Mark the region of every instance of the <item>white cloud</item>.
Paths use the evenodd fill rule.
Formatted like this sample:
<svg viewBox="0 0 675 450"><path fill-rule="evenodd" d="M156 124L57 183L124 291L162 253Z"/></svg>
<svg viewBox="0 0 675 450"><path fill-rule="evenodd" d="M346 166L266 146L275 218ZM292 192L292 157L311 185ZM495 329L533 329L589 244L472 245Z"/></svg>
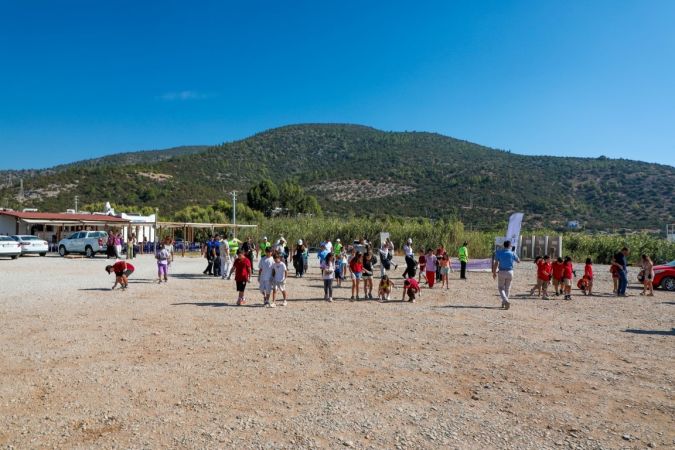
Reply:
<svg viewBox="0 0 675 450"><path fill-rule="evenodd" d="M168 92L161 95L159 99L166 101L179 101L198 100L205 99L210 97L210 95L190 90L186 90L184 91Z"/></svg>

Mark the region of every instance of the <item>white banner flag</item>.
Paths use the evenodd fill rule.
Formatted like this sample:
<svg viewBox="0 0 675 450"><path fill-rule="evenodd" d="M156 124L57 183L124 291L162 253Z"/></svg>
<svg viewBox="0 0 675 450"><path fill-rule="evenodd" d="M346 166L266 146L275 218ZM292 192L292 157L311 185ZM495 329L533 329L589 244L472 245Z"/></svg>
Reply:
<svg viewBox="0 0 675 450"><path fill-rule="evenodd" d="M506 235L506 239L511 241L512 246L517 246L519 241L521 226L524 214L522 213L514 213L510 216Z"/></svg>

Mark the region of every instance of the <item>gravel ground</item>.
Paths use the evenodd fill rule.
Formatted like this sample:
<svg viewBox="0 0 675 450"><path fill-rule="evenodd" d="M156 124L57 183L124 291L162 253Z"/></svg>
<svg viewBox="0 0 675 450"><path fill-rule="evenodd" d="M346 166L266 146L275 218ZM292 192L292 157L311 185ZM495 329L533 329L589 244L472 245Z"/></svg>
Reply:
<svg viewBox="0 0 675 450"><path fill-rule="evenodd" d="M154 283L155 260L141 255L127 291L109 291L114 278L104 273L105 258L75 259L47 256L0 261L0 448L489 448L673 448L675 444L675 323L675 294L659 290L654 297L638 297L639 287L632 283L629 298L614 299L607 267L595 266L597 297L584 297L576 290L573 301L537 300L526 295L535 276L534 265L526 262L517 267L511 310L501 311L494 281L489 273L470 273L466 283L452 273L450 291L424 290L419 303L361 301L348 302L348 288L338 289L335 303L323 302L322 283L314 268L306 278L289 280L290 306L262 309L260 294L251 287L248 307L235 307L234 282L203 276L203 258L177 258L168 284Z"/></svg>

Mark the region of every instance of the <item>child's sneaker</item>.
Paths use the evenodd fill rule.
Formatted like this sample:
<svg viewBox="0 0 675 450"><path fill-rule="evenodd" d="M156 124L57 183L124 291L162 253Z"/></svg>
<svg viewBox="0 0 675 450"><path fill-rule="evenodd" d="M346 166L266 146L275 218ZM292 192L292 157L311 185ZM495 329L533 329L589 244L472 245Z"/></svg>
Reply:
<svg viewBox="0 0 675 450"><path fill-rule="evenodd" d="M282 300L284 301L280 304L283 306L287 306L287 302L286 300Z"/></svg>
<svg viewBox="0 0 675 450"><path fill-rule="evenodd" d="M331 297L329 297L327 301L329 302L333 302L333 298Z"/></svg>
<svg viewBox="0 0 675 450"><path fill-rule="evenodd" d="M276 302L275 304L274 302L267 305L271 308L276 308L277 304L276 306Z"/></svg>

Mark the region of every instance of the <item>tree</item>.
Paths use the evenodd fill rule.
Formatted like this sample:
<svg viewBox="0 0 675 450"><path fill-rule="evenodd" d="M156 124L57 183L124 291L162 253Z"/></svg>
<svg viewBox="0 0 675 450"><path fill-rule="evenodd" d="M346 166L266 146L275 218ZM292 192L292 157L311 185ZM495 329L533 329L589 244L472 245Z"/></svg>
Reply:
<svg viewBox="0 0 675 450"><path fill-rule="evenodd" d="M252 187L247 194L247 202L249 207L255 210L261 211L269 216L271 212L277 205L280 195L279 190L272 180L268 179L263 179L262 181Z"/></svg>

